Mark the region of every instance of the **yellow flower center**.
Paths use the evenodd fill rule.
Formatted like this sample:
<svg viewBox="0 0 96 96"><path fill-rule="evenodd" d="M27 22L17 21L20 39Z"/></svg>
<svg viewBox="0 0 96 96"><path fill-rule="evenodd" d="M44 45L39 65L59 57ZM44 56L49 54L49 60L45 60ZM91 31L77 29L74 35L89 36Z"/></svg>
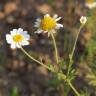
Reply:
<svg viewBox="0 0 96 96"><path fill-rule="evenodd" d="M87 3L90 4L94 3L94 0L86 0Z"/></svg>
<svg viewBox="0 0 96 96"><path fill-rule="evenodd" d="M14 42L18 43L22 41L24 38L22 35L18 34L14 36L13 37Z"/></svg>
<svg viewBox="0 0 96 96"><path fill-rule="evenodd" d="M44 17L41 21L41 23L40 28L45 31L50 31L50 30L55 28L56 26L56 20L54 18L50 17Z"/></svg>

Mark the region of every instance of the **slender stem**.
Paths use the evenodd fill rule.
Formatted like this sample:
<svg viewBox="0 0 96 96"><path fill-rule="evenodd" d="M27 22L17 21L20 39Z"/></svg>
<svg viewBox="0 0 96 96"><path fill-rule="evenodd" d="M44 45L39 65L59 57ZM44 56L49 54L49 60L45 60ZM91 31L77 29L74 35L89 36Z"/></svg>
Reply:
<svg viewBox="0 0 96 96"><path fill-rule="evenodd" d="M57 65L59 60L58 57L58 53L56 43L53 33L49 32L51 33L51 35L53 42L55 50L56 61L57 63Z"/></svg>
<svg viewBox="0 0 96 96"><path fill-rule="evenodd" d="M26 52L22 47L20 48L22 51L23 52L31 59L44 67L49 70L53 72L55 71L53 70L46 65L32 57L32 56L27 53L29 52ZM68 79L67 82L69 86L70 86L75 93L76 94L78 95L76 96L81 96L79 94L74 87ZM66 80L66 75L62 74L64 75L60 74L58 74L62 77L63 75L64 78L62 79Z"/></svg>
<svg viewBox="0 0 96 96"><path fill-rule="evenodd" d="M78 39L80 32L82 28L82 26L80 26L79 30L77 34L77 35L73 48L71 55L73 57L76 46Z"/></svg>
<svg viewBox="0 0 96 96"><path fill-rule="evenodd" d="M55 39L53 34L51 33L52 38L53 40L55 51L57 63L58 65L58 56L56 44ZM78 92L71 83L69 79L68 78L67 82L69 86L70 86L77 96L81 96L80 95ZM77 36L73 49L72 54L72 58L74 53L75 48L78 38L80 31L82 27L81 26L77 35ZM66 80L66 75L63 74L64 78L62 79ZM61 76L63 75L61 74L60 74ZM70 67L71 67L71 66L70 65ZM70 70L69 69L69 71L70 71Z"/></svg>
<svg viewBox="0 0 96 96"><path fill-rule="evenodd" d="M78 92L69 80L67 82L69 86L70 86L77 96L81 96L80 95Z"/></svg>
<svg viewBox="0 0 96 96"><path fill-rule="evenodd" d="M53 70L46 65L41 62L37 60L33 57L30 55L29 54L29 53L24 50L25 49L21 47L20 49L32 60L41 65L47 69L53 71Z"/></svg>
<svg viewBox="0 0 96 96"><path fill-rule="evenodd" d="M81 25L77 34L74 45L72 51L72 52L69 56L69 60L70 58L69 63L67 74L68 77L72 64L73 64L73 57L76 46L80 32L83 26Z"/></svg>

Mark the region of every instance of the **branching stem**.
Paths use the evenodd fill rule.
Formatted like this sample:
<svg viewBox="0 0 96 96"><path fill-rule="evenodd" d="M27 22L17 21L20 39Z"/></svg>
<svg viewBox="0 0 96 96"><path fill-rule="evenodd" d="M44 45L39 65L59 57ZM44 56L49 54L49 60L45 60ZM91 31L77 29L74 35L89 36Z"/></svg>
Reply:
<svg viewBox="0 0 96 96"><path fill-rule="evenodd" d="M33 57L26 51L25 50L22 46L21 48L22 52L26 54L30 59L41 65L47 69L53 71L51 68L41 62L37 60Z"/></svg>

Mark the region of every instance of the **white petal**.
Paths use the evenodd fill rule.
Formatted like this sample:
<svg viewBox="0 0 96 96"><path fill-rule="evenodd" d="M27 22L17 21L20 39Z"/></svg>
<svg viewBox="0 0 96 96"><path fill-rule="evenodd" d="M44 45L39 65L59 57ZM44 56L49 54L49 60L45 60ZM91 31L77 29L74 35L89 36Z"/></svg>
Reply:
<svg viewBox="0 0 96 96"><path fill-rule="evenodd" d="M10 32L12 36L16 35L18 30L16 29L14 29L11 31Z"/></svg>
<svg viewBox="0 0 96 96"><path fill-rule="evenodd" d="M36 19L37 22L41 22L41 19L39 18Z"/></svg>
<svg viewBox="0 0 96 96"><path fill-rule="evenodd" d="M38 23L33 26L39 28L40 27L40 23Z"/></svg>
<svg viewBox="0 0 96 96"><path fill-rule="evenodd" d="M27 31L22 31L27 34L29 32Z"/></svg>
<svg viewBox="0 0 96 96"><path fill-rule="evenodd" d="M63 27L63 25L58 23L56 25L56 29L61 29L59 28Z"/></svg>
<svg viewBox="0 0 96 96"><path fill-rule="evenodd" d="M56 31L54 30L52 30L52 33L56 33Z"/></svg>
<svg viewBox="0 0 96 96"><path fill-rule="evenodd" d="M51 15L47 14L43 17L45 18L46 17L51 17L49 16Z"/></svg>
<svg viewBox="0 0 96 96"><path fill-rule="evenodd" d="M92 8L95 8L96 6L96 2L94 2L92 6Z"/></svg>
<svg viewBox="0 0 96 96"><path fill-rule="evenodd" d="M18 28L18 33L23 32L23 29L22 28Z"/></svg>
<svg viewBox="0 0 96 96"><path fill-rule="evenodd" d="M54 20L58 21L62 18L60 17L59 17Z"/></svg>
<svg viewBox="0 0 96 96"><path fill-rule="evenodd" d="M50 36L50 32L48 32L48 38Z"/></svg>
<svg viewBox="0 0 96 96"><path fill-rule="evenodd" d="M52 17L55 19L59 16L56 14Z"/></svg>
<svg viewBox="0 0 96 96"><path fill-rule="evenodd" d="M39 34L43 32L43 30L39 29L33 33L38 33Z"/></svg>
<svg viewBox="0 0 96 96"><path fill-rule="evenodd" d="M47 33L49 31L44 31L42 32Z"/></svg>
<svg viewBox="0 0 96 96"><path fill-rule="evenodd" d="M18 34L23 36L27 34L25 33L21 31L21 32L18 33Z"/></svg>
<svg viewBox="0 0 96 96"><path fill-rule="evenodd" d="M96 6L96 2L95 1L93 5L94 5L95 8Z"/></svg>
<svg viewBox="0 0 96 96"><path fill-rule="evenodd" d="M35 26L36 25L39 23L40 24L39 22L35 22Z"/></svg>
<svg viewBox="0 0 96 96"><path fill-rule="evenodd" d="M39 28L41 26L39 24L35 24L34 27Z"/></svg>
<svg viewBox="0 0 96 96"><path fill-rule="evenodd" d="M16 48L20 48L21 46L21 44L17 44L19 43L15 44Z"/></svg>
<svg viewBox="0 0 96 96"><path fill-rule="evenodd" d="M40 22L36 21L34 27L38 27L36 28L40 27L41 20Z"/></svg>
<svg viewBox="0 0 96 96"><path fill-rule="evenodd" d="M19 31L18 34L24 35L28 34L26 32L28 31Z"/></svg>
<svg viewBox="0 0 96 96"><path fill-rule="evenodd" d="M16 46L14 42L12 45L11 43L11 48L14 49L16 48Z"/></svg>
<svg viewBox="0 0 96 96"><path fill-rule="evenodd" d="M11 44L12 42L13 44L13 40L11 35L10 34L6 34L6 37L7 43Z"/></svg>
<svg viewBox="0 0 96 96"><path fill-rule="evenodd" d="M25 45L29 45L29 42L25 40L26 41L22 41L20 44L20 45L25 46Z"/></svg>
<svg viewBox="0 0 96 96"><path fill-rule="evenodd" d="M91 9L92 7L92 5L87 3L86 2L85 6Z"/></svg>
<svg viewBox="0 0 96 96"><path fill-rule="evenodd" d="M90 4L86 3L85 6L91 9L95 7L96 7L96 2L92 3L94 4Z"/></svg>
<svg viewBox="0 0 96 96"><path fill-rule="evenodd" d="M25 39L26 40L30 40L30 35L24 35Z"/></svg>

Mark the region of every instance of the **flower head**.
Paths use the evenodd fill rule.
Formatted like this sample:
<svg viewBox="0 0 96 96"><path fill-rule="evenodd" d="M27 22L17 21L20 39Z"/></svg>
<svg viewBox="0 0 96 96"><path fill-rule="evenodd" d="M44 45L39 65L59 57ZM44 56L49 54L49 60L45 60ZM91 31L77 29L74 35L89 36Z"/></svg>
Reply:
<svg viewBox="0 0 96 96"><path fill-rule="evenodd" d="M81 16L80 21L80 22L83 26L87 21L87 17L85 16Z"/></svg>
<svg viewBox="0 0 96 96"><path fill-rule="evenodd" d="M36 30L35 33L43 33L41 32L47 33L48 31L48 37L50 35L50 31L51 32L55 33L55 29L61 29L59 28L63 27L63 25L56 22L58 21L62 18L57 16L59 15L55 15L52 17L48 14L47 14L43 17L45 18L40 19L36 19L38 20L34 23L36 24L33 26L38 28L37 32Z"/></svg>
<svg viewBox="0 0 96 96"><path fill-rule="evenodd" d="M21 28L17 28L19 29L12 29L14 30L10 31L10 34L6 34L6 39L8 44L10 44L12 49L16 48L20 48L20 46L30 45L29 44L29 42L28 42L30 39L30 35L27 34L27 31L23 31L23 29Z"/></svg>
<svg viewBox="0 0 96 96"><path fill-rule="evenodd" d="M96 1L94 0L86 0L85 6L89 8L90 9L95 8L96 6Z"/></svg>

